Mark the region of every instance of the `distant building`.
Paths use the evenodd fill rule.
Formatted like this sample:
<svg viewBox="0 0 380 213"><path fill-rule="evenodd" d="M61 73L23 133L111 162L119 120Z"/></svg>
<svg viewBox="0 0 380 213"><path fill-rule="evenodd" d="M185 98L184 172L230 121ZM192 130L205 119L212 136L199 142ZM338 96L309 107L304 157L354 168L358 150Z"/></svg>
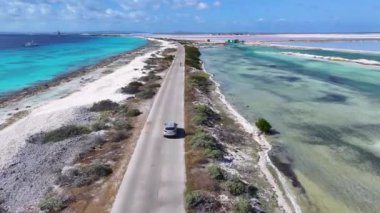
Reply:
<svg viewBox="0 0 380 213"><path fill-rule="evenodd" d="M244 41L236 39L229 39L224 43L229 44L237 44L242 43L243 45Z"/></svg>

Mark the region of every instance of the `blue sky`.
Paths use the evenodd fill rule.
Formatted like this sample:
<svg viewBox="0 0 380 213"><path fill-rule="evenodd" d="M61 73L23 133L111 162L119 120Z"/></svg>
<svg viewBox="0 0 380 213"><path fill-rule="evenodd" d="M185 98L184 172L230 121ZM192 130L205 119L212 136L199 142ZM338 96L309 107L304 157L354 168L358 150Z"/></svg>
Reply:
<svg viewBox="0 0 380 213"><path fill-rule="evenodd" d="M292 33L301 32L380 32L380 0L375 0L0 0L0 32L49 32L58 30L65 31L133 31L156 32L248 32L265 33L288 32Z"/></svg>

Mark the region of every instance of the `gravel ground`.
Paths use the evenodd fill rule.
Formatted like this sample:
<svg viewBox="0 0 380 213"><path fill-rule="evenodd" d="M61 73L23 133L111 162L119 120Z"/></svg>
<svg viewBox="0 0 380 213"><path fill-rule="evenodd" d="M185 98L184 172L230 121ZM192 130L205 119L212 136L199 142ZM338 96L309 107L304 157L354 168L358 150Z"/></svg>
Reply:
<svg viewBox="0 0 380 213"><path fill-rule="evenodd" d="M19 212L33 205L38 204L38 202L55 182L62 169L65 165L73 163L78 157L80 153L84 152L91 149L96 144L95 139L97 133L91 133L91 134L68 139L60 142L43 144L35 144L27 143L15 156L12 164L0 171L0 212ZM84 109L78 109L76 113L76 119L71 121L70 124L82 125L89 122L93 118L94 114Z"/></svg>

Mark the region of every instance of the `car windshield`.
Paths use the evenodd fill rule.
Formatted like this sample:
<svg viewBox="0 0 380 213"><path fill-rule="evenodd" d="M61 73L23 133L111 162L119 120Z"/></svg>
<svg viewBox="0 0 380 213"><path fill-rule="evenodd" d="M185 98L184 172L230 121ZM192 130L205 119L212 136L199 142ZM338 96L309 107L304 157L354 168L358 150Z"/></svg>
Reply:
<svg viewBox="0 0 380 213"><path fill-rule="evenodd" d="M169 130L175 130L175 127L167 127L164 129Z"/></svg>

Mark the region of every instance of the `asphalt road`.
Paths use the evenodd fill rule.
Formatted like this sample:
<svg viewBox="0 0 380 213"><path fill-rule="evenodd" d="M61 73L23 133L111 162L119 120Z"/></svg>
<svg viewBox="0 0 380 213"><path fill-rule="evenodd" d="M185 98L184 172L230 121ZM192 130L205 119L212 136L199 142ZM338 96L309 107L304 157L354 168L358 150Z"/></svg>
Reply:
<svg viewBox="0 0 380 213"><path fill-rule="evenodd" d="M176 56L164 79L162 86L156 96L151 110L141 134L121 185L112 208L112 213L144 213L149 212L178 213L185 212L184 203L185 177L185 165L184 142L183 137L172 139L167 139L163 137L163 125L165 122L172 121L176 122L180 128L184 128L184 68L185 58L184 47L180 45L177 51Z"/></svg>

